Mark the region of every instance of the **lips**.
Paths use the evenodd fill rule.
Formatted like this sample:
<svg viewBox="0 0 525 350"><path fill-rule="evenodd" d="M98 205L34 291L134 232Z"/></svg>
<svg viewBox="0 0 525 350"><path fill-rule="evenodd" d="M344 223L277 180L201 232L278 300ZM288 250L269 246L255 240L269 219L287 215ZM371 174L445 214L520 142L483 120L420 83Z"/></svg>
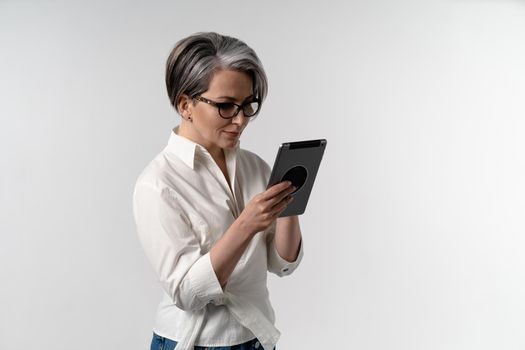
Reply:
<svg viewBox="0 0 525 350"><path fill-rule="evenodd" d="M227 133L231 135L234 135L235 136L239 134L239 132L235 132L225 131Z"/></svg>

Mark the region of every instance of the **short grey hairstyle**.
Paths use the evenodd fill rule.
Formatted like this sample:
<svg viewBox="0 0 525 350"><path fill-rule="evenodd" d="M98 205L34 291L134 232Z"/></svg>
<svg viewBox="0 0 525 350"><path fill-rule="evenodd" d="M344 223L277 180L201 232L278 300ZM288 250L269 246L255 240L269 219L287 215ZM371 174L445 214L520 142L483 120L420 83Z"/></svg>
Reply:
<svg viewBox="0 0 525 350"><path fill-rule="evenodd" d="M260 101L261 108L267 94L268 86L267 78L261 62L255 52L244 42L236 38L212 32L197 32L177 42L167 58L165 81L171 104L180 115L177 104L181 95L185 94L192 97L208 90L213 73L219 70L229 69L247 73L253 80L253 93Z"/></svg>

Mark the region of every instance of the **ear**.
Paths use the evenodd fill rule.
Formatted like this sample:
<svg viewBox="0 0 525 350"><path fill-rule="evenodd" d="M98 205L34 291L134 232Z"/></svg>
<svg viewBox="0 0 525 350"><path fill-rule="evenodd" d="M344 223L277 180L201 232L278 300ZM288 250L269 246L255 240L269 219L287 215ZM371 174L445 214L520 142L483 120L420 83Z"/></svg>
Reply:
<svg viewBox="0 0 525 350"><path fill-rule="evenodd" d="M177 104L180 115L185 118L186 118L193 113L192 112L191 108L193 107L192 103L192 99L187 95L182 93Z"/></svg>

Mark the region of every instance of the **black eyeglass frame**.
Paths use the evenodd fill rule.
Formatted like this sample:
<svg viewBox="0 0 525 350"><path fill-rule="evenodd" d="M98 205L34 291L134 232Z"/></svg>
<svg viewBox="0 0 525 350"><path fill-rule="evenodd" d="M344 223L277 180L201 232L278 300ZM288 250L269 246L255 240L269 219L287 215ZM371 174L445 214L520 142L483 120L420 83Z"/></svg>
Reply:
<svg viewBox="0 0 525 350"><path fill-rule="evenodd" d="M241 105L231 102L216 102L208 99L200 95L197 95L192 98L209 104L217 108L220 116L224 119L230 119L235 118L242 108L244 116L250 118L255 117L258 113L260 109L260 101L258 98L254 98L249 101L244 103ZM230 117L226 117L221 114L221 106L226 104L231 105L235 105L237 110L234 115ZM257 110L252 115L247 115L244 111L244 107L257 101Z"/></svg>

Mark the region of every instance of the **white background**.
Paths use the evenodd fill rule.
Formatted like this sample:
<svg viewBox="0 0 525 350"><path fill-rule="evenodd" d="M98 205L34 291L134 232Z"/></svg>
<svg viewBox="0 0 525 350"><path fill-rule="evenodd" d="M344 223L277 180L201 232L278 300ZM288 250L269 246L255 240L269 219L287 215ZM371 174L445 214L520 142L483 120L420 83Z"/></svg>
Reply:
<svg viewBox="0 0 525 350"><path fill-rule="evenodd" d="M272 164L280 142L326 137L328 144L305 215L299 217L305 244L304 261L291 277L270 276L269 287L282 336L277 349L525 349L525 1L516 1L236 1L140 2L120 1L0 1L0 191L0 349L149 349L154 314L162 292L139 244L132 215L132 190L139 172L166 145L171 129L181 121L170 105L164 85L164 62L176 41L197 31L215 31L242 39L259 54L269 78L269 95L257 120L246 129L240 144Z"/></svg>

